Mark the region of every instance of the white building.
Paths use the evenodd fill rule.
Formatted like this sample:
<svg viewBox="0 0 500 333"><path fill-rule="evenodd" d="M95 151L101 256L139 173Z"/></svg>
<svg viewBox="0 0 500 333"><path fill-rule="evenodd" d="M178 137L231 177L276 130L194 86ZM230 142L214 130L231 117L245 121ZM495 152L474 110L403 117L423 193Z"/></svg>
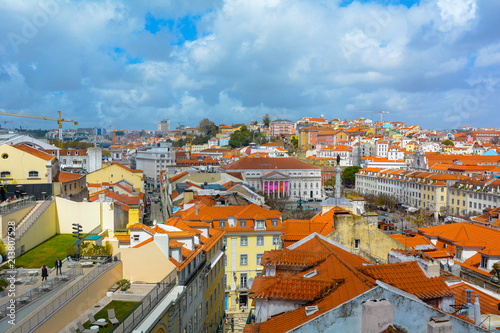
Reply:
<svg viewBox="0 0 500 333"><path fill-rule="evenodd" d="M162 133L166 133L170 132L170 120L168 119L163 119L158 125L158 131Z"/></svg>
<svg viewBox="0 0 500 333"><path fill-rule="evenodd" d="M341 159L340 164L342 166L353 166L353 147L345 145L329 146L324 146L318 145L317 152L317 157L321 158L325 158L336 159L337 156L340 156Z"/></svg>
<svg viewBox="0 0 500 333"><path fill-rule="evenodd" d="M389 146L389 142L386 140L380 140L375 143L375 151L376 157L387 157L388 153Z"/></svg>
<svg viewBox="0 0 500 333"><path fill-rule="evenodd" d="M146 150L138 150L136 153L136 168L142 170L143 170L146 183L146 188L154 190L160 185L160 172L169 168L175 168L175 154L170 143L161 142L155 147L153 147Z"/></svg>
<svg viewBox="0 0 500 333"><path fill-rule="evenodd" d="M278 120L271 121L269 124L270 132L271 137L278 137L282 135L288 135L292 134L293 126L294 125L291 121L282 119L278 119Z"/></svg>
<svg viewBox="0 0 500 333"><path fill-rule="evenodd" d="M321 169L291 157L284 157L280 158L244 158L222 167L226 172L239 172L243 173L248 184L265 195L277 197L289 197L295 199L309 199L307 198L319 199L322 197L321 176Z"/></svg>

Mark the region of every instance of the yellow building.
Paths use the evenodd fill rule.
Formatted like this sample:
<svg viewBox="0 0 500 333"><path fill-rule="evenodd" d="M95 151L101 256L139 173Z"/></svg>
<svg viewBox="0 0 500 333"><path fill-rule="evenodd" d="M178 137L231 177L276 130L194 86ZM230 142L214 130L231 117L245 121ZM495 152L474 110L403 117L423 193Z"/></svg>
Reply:
<svg viewBox="0 0 500 333"><path fill-rule="evenodd" d="M50 155L31 147L24 145L12 145L4 144L0 146L0 180L5 184L43 184L52 183L57 173L58 165L56 158Z"/></svg>
<svg viewBox="0 0 500 333"><path fill-rule="evenodd" d="M207 223L216 230L225 230L224 243L226 250L224 263L225 269L226 309L237 309L243 306L248 307L249 280L261 274L263 268L260 264L260 259L265 251L279 248L282 225L282 215L279 211L266 209L254 204L242 206L217 206L207 207L200 204L200 207L196 206L173 214L193 222L202 222Z"/></svg>
<svg viewBox="0 0 500 333"><path fill-rule="evenodd" d="M137 170L131 169L125 166L118 163L113 163L113 164L106 166L101 169L88 174L87 175L87 182L90 184L97 184L108 183L113 184L123 179L131 183L136 191L143 192L144 187L143 182L144 175L142 170Z"/></svg>

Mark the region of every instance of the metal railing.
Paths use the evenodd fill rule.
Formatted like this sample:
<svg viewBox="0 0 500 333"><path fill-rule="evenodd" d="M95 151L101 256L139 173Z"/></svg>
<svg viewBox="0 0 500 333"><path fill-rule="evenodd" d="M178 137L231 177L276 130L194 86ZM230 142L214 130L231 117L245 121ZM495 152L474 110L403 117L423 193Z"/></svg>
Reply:
<svg viewBox="0 0 500 333"><path fill-rule="evenodd" d="M59 277L55 277L51 278L44 282L39 286L31 289L22 295L15 298L14 301L16 305L16 311L18 311L27 305L46 295L53 290L57 289L65 284L69 283L71 281L75 278L83 273L81 266L77 266L69 269ZM9 311L8 306L13 302L9 300L9 301L0 306L0 321L7 317L8 311Z"/></svg>
<svg viewBox="0 0 500 333"><path fill-rule="evenodd" d="M51 204L53 200L53 196L49 196L39 207L37 207L35 211L31 212L29 217L27 220L20 224L16 230L15 239L18 240L22 237L27 230L32 226Z"/></svg>
<svg viewBox="0 0 500 333"><path fill-rule="evenodd" d="M113 332L118 333L127 333L132 332L135 327L151 312L176 284L176 269L160 282L144 297L143 301L128 313L120 320L121 322L113 327Z"/></svg>
<svg viewBox="0 0 500 333"><path fill-rule="evenodd" d="M119 263L117 260L112 262L98 266L86 275L83 278L61 294L55 299L35 313L30 319L15 329L12 333L25 333L33 331L47 320L72 299L77 295L84 290L98 277Z"/></svg>
<svg viewBox="0 0 500 333"><path fill-rule="evenodd" d="M36 204L36 201L33 195L25 198L18 199L7 203L4 203L0 204L0 215L6 215L16 211Z"/></svg>

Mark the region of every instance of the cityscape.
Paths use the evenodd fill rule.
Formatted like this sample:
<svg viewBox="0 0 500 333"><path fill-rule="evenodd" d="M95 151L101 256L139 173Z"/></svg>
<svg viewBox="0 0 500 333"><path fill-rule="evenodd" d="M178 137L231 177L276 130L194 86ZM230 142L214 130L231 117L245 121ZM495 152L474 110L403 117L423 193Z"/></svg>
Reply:
<svg viewBox="0 0 500 333"><path fill-rule="evenodd" d="M500 127L498 123L499 31L497 21L500 2L469 0L340 0L328 2L304 0L228 0L155 2L46 0L35 3L8 1L0 3L0 257L0 332L16 333L89 332L215 333L336 332L386 333L500 332Z"/></svg>

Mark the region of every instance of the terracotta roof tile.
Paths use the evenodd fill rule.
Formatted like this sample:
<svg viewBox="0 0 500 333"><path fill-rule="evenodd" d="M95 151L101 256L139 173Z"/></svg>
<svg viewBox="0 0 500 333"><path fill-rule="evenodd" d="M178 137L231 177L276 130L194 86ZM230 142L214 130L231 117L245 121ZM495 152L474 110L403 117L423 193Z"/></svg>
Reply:
<svg viewBox="0 0 500 333"><path fill-rule="evenodd" d="M74 173L59 171L54 179L55 182L64 182L77 180L82 178L86 176L84 175Z"/></svg>
<svg viewBox="0 0 500 333"><path fill-rule="evenodd" d="M342 280L333 280L333 279L325 281L312 278L305 278L281 276L269 276L256 279L250 291L253 299L271 299L288 300L309 301L313 301L332 291Z"/></svg>
<svg viewBox="0 0 500 333"><path fill-rule="evenodd" d="M231 170L263 169L318 169L318 168L307 163L301 161L297 159L290 157L284 157L280 158L243 158L220 168L230 171Z"/></svg>
<svg viewBox="0 0 500 333"><path fill-rule="evenodd" d="M47 161L51 161L51 160L55 159L55 156L50 155L40 150L31 147L26 145L25 145L20 144L11 146L20 150Z"/></svg>
<svg viewBox="0 0 500 333"><path fill-rule="evenodd" d="M447 296L452 296L452 292L441 277L434 277L428 278L415 260L408 262L380 265L376 265L360 267L359 269L362 273L372 277L373 279L380 280L397 288L412 294L423 300L427 300Z"/></svg>
<svg viewBox="0 0 500 333"><path fill-rule="evenodd" d="M481 314L489 314L500 315L497 304L499 303L500 299L494 297L464 282L460 282L462 283L453 284L449 286L452 291L455 295L455 304L457 305L466 303L466 293L465 289L472 289L472 304L475 304L475 299L474 294L479 294L479 299Z"/></svg>

